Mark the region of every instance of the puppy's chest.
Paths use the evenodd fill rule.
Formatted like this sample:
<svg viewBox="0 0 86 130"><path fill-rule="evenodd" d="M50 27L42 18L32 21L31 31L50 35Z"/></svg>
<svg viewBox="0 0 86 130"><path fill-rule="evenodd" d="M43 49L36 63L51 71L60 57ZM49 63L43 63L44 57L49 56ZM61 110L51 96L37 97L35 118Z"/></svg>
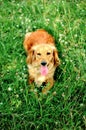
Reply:
<svg viewBox="0 0 86 130"><path fill-rule="evenodd" d="M32 65L28 64L28 67L29 75L35 78L36 79L40 79L38 80L44 81L44 80L49 78L52 77L53 77L55 69L56 68L49 69L49 71L47 75L46 76L42 76L41 73L41 71L40 66Z"/></svg>
<svg viewBox="0 0 86 130"><path fill-rule="evenodd" d="M28 65L29 75L33 77L35 82L36 82L40 87L41 83L45 81L46 77L41 75L40 71L40 67L38 66Z"/></svg>
<svg viewBox="0 0 86 130"><path fill-rule="evenodd" d="M33 77L37 77L39 75L40 77L40 68L39 70L40 67L39 66L31 65L28 64L28 66L29 74Z"/></svg>

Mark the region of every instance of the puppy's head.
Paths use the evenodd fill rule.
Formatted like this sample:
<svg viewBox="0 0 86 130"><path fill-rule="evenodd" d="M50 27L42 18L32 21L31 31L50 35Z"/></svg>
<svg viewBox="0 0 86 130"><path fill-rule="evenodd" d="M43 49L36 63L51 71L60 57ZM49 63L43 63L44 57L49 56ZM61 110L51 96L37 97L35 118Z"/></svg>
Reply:
<svg viewBox="0 0 86 130"><path fill-rule="evenodd" d="M49 67L50 69L52 65L52 67L57 67L59 65L60 61L58 55L58 53L56 49L53 45L45 44L40 44L33 46L29 52L29 54L27 58L27 63L35 65L39 65L37 66L41 67L41 73L42 75L46 75L48 73Z"/></svg>

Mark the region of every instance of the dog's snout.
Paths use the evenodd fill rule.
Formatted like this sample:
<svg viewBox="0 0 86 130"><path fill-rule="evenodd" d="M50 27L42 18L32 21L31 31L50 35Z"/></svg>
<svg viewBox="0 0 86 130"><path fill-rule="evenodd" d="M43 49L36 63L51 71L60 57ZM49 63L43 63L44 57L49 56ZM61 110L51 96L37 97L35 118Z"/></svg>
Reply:
<svg viewBox="0 0 86 130"><path fill-rule="evenodd" d="M48 63L46 61L42 61L41 64L42 65L44 66Z"/></svg>

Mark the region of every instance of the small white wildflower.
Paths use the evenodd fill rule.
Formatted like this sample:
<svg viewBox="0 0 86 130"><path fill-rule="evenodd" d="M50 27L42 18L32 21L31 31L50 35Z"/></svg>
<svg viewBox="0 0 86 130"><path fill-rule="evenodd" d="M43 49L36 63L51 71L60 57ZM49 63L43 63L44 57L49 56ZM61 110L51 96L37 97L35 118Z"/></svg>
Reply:
<svg viewBox="0 0 86 130"><path fill-rule="evenodd" d="M86 120L86 116L84 114L83 119Z"/></svg>
<svg viewBox="0 0 86 130"><path fill-rule="evenodd" d="M85 59L85 53L81 52L81 57L82 55Z"/></svg>
<svg viewBox="0 0 86 130"><path fill-rule="evenodd" d="M23 60L21 59L20 63L23 63ZM21 58L21 53L20 56Z"/></svg>
<svg viewBox="0 0 86 130"><path fill-rule="evenodd" d="M77 37L77 34L75 34L74 37Z"/></svg>
<svg viewBox="0 0 86 130"><path fill-rule="evenodd" d="M22 20L22 16L20 16L19 19Z"/></svg>
<svg viewBox="0 0 86 130"><path fill-rule="evenodd" d="M19 3L17 3L17 6L19 6Z"/></svg>
<svg viewBox="0 0 86 130"><path fill-rule="evenodd" d="M66 41L64 40L59 41L62 43L63 43Z"/></svg>
<svg viewBox="0 0 86 130"><path fill-rule="evenodd" d="M76 80L79 80L81 78L78 76L77 75Z"/></svg>
<svg viewBox="0 0 86 130"><path fill-rule="evenodd" d="M0 105L3 105L3 102L0 102Z"/></svg>
<svg viewBox="0 0 86 130"><path fill-rule="evenodd" d="M34 26L33 26L35 30L36 28L35 24Z"/></svg>
<svg viewBox="0 0 86 130"><path fill-rule="evenodd" d="M16 27L19 27L19 25L16 25Z"/></svg>
<svg viewBox="0 0 86 130"><path fill-rule="evenodd" d="M64 34L59 34L59 37L64 37Z"/></svg>
<svg viewBox="0 0 86 130"><path fill-rule="evenodd" d="M29 18L28 22L30 23L31 21Z"/></svg>
<svg viewBox="0 0 86 130"><path fill-rule="evenodd" d="M27 19L26 17L25 22L28 22L28 18Z"/></svg>
<svg viewBox="0 0 86 130"><path fill-rule="evenodd" d="M66 55L62 54L63 57L66 57L64 56Z"/></svg>
<svg viewBox="0 0 86 130"><path fill-rule="evenodd" d="M86 10L81 10L83 12Z"/></svg>
<svg viewBox="0 0 86 130"><path fill-rule="evenodd" d="M70 60L71 64L73 61L74 60Z"/></svg>
<svg viewBox="0 0 86 130"><path fill-rule="evenodd" d="M51 19L46 19L47 22L51 21L49 20Z"/></svg>
<svg viewBox="0 0 86 130"><path fill-rule="evenodd" d="M26 29L26 33L28 33L28 29Z"/></svg>
<svg viewBox="0 0 86 130"><path fill-rule="evenodd" d="M65 95L66 94L62 93L62 97L65 97Z"/></svg>
<svg viewBox="0 0 86 130"><path fill-rule="evenodd" d="M16 105L17 109L21 104L23 102L19 101L18 101Z"/></svg>
<svg viewBox="0 0 86 130"><path fill-rule="evenodd" d="M80 4L76 4L78 8L79 5Z"/></svg>
<svg viewBox="0 0 86 130"><path fill-rule="evenodd" d="M24 66L23 70L25 71L26 69Z"/></svg>
<svg viewBox="0 0 86 130"><path fill-rule="evenodd" d="M66 40L65 42L66 46L68 43Z"/></svg>
<svg viewBox="0 0 86 130"><path fill-rule="evenodd" d="M82 103L81 102L80 107L83 107L85 105Z"/></svg>
<svg viewBox="0 0 86 130"><path fill-rule="evenodd" d="M23 92L23 89L20 89L21 92Z"/></svg>
<svg viewBox="0 0 86 130"><path fill-rule="evenodd" d="M58 123L59 122L55 122L56 126Z"/></svg>
<svg viewBox="0 0 86 130"><path fill-rule="evenodd" d="M22 20L21 24L24 25L24 22Z"/></svg>
<svg viewBox="0 0 86 130"><path fill-rule="evenodd" d="M0 83L3 84L3 81Z"/></svg>
<svg viewBox="0 0 86 130"><path fill-rule="evenodd" d="M19 77L19 80L22 80L22 77Z"/></svg>
<svg viewBox="0 0 86 130"><path fill-rule="evenodd" d="M20 95L16 94L16 98L20 97L18 96Z"/></svg>
<svg viewBox="0 0 86 130"><path fill-rule="evenodd" d="M59 43L61 40L61 38L59 38Z"/></svg>
<svg viewBox="0 0 86 130"><path fill-rule="evenodd" d="M15 37L13 37L13 40L17 38Z"/></svg>
<svg viewBox="0 0 86 130"><path fill-rule="evenodd" d="M10 87L9 86L8 91L12 91L12 88Z"/></svg>
<svg viewBox="0 0 86 130"><path fill-rule="evenodd" d="M71 26L70 28L70 32L72 30Z"/></svg>
<svg viewBox="0 0 86 130"><path fill-rule="evenodd" d="M56 95L57 94L55 90L53 93L53 95Z"/></svg>
<svg viewBox="0 0 86 130"><path fill-rule="evenodd" d="M62 21L60 23L62 26L63 28L64 25Z"/></svg>
<svg viewBox="0 0 86 130"><path fill-rule="evenodd" d="M53 4L55 4L55 1L53 1Z"/></svg>
<svg viewBox="0 0 86 130"><path fill-rule="evenodd" d="M75 44L75 47L78 47L78 44Z"/></svg>
<svg viewBox="0 0 86 130"><path fill-rule="evenodd" d="M34 92L37 92L37 89L34 89Z"/></svg>

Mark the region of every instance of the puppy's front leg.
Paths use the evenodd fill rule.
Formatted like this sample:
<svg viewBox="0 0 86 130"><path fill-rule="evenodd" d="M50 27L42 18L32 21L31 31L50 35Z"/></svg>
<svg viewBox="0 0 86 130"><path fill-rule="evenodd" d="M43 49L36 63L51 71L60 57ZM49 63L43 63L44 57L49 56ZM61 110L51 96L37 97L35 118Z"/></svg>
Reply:
<svg viewBox="0 0 86 130"><path fill-rule="evenodd" d="M34 82L34 78L30 76L29 77L29 84L32 84Z"/></svg>
<svg viewBox="0 0 86 130"><path fill-rule="evenodd" d="M49 78L46 82L50 84L46 84L48 85L42 89L42 93L44 94L48 94L46 93L52 88L54 83L54 79L53 78Z"/></svg>
<svg viewBox="0 0 86 130"><path fill-rule="evenodd" d="M29 80L30 90L32 92L34 92L35 88L34 83L34 78L31 76L29 76Z"/></svg>

